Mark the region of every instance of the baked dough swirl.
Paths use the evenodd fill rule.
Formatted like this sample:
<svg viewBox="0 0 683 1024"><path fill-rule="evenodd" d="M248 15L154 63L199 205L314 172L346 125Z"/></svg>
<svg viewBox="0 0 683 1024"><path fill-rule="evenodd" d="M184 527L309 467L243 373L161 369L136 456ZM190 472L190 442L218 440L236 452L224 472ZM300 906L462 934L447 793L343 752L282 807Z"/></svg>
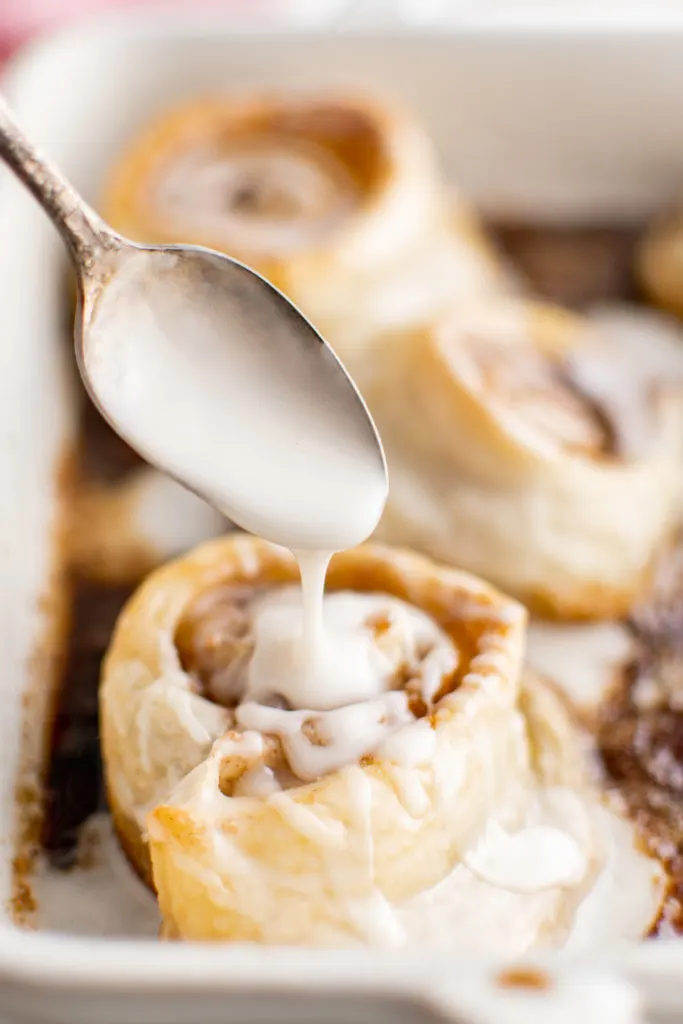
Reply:
<svg viewBox="0 0 683 1024"><path fill-rule="evenodd" d="M550 305L511 300L463 309L423 329L389 337L379 352L383 372L368 379L365 394L384 441L390 470L391 487L386 512L376 536L384 541L408 545L480 575L526 602L537 613L559 618L607 618L625 615L644 586L655 557L672 532L680 510L678 481L683 433L683 347L666 332L628 311L605 311L590 321Z"/></svg>
<svg viewBox="0 0 683 1024"><path fill-rule="evenodd" d="M328 577L326 613L353 627L349 642L363 642L383 684L372 698L359 700L360 679L348 679L348 699L327 709L289 705L287 650L276 645L271 675L259 664L260 689L251 674L270 615L287 617L296 598L297 565L287 552L249 537L236 536L207 544L153 574L130 601L119 622L103 669L101 722L108 794L118 832L133 863L150 880L150 861L167 937L312 945L399 945L408 941L444 940L478 945L467 929L478 921L480 947L512 953L565 942L579 905L592 890L605 863L604 820L584 774L582 745L563 706L536 676L519 684L526 614L521 607L468 574L440 567L412 553L369 544L334 557ZM652 865L631 850L641 902L629 934L641 934L655 913L658 899ZM513 918L494 939L486 923L498 912Z"/></svg>
<svg viewBox="0 0 683 1024"><path fill-rule="evenodd" d="M501 270L470 208L446 193L431 144L419 126L404 112L375 101L343 97L317 98L295 97L210 98L174 109L149 126L122 156L110 175L103 199L103 212L114 226L133 239L163 243L193 242L223 251L258 270L300 306L344 358L351 358L381 326L421 322L459 297L501 287Z"/></svg>

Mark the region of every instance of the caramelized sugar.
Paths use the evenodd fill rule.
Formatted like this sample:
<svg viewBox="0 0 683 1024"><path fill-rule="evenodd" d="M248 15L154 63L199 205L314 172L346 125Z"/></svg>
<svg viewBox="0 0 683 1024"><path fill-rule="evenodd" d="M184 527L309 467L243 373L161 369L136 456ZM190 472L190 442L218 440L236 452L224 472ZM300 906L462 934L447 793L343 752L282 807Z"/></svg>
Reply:
<svg viewBox="0 0 683 1024"><path fill-rule="evenodd" d="M74 586L73 615L74 626L69 637L65 671L54 720L52 735L52 753L46 782L43 845L53 866L66 868L73 866L80 827L88 817L103 806L97 696L101 661L118 614L130 592L126 587L107 588L76 579Z"/></svg>
<svg viewBox="0 0 683 1024"><path fill-rule="evenodd" d="M635 823L644 848L665 865L671 883L658 930L683 932L683 541L682 537L673 551L664 555L648 600L634 611L629 624L637 643L637 651L610 698L601 709L598 738L603 764L618 801Z"/></svg>
<svg viewBox="0 0 683 1024"><path fill-rule="evenodd" d="M132 588L95 584L74 576L68 588L71 594L70 627L65 640L64 669L53 711L50 758L47 770L43 803L42 845L52 866L69 869L74 864L80 828L89 816L104 805L99 744L98 695L100 667L115 621ZM105 423L89 400L82 395L80 444L76 460L76 487L79 480L114 483L125 478L129 472L140 465L141 460Z"/></svg>

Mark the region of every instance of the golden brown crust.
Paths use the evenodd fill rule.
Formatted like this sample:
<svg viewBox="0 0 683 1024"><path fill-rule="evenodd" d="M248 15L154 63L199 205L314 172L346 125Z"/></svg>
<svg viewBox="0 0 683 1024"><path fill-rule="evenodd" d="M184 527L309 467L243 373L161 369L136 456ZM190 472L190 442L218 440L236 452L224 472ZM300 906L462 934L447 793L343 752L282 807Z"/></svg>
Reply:
<svg viewBox="0 0 683 1024"><path fill-rule="evenodd" d="M537 587L529 590L520 589L516 595L525 605L534 617L551 621L581 622L620 619L627 617L634 603L634 596L645 592L652 575L657 558L653 557L636 584L622 589L606 586L597 580L588 580L581 586L575 585L571 593L560 593L551 589L545 590Z"/></svg>
<svg viewBox="0 0 683 1024"><path fill-rule="evenodd" d="M154 887L150 857L148 845L143 838L138 826L123 810L119 805L115 794L109 787L107 793L110 811L115 831L121 847L128 861L138 876L150 889L154 891Z"/></svg>

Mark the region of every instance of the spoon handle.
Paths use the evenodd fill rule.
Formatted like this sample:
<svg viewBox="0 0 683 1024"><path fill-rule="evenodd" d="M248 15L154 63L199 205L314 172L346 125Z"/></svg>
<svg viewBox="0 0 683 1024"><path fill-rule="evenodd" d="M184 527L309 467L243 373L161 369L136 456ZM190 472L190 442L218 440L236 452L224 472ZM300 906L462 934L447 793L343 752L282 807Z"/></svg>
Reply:
<svg viewBox="0 0 683 1024"><path fill-rule="evenodd" d="M105 225L54 165L43 156L27 137L15 119L4 99L0 94L0 157L33 194L63 236L78 267L86 274L93 270L102 251L116 247L118 236Z"/></svg>

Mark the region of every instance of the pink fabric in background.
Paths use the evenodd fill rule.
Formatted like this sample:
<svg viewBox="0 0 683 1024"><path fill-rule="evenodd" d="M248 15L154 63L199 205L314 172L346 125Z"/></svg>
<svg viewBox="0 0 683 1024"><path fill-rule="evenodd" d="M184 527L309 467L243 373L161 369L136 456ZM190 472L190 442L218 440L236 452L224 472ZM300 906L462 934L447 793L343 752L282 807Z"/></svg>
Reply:
<svg viewBox="0 0 683 1024"><path fill-rule="evenodd" d="M160 4L147 4L142 0L0 0L0 63L31 37L46 32L70 21L96 14L101 11L116 8L139 8L147 6L158 7ZM271 0L186 0L176 0L171 4L166 0L165 8L196 11L202 8L215 10L221 8L250 12L270 9L281 6Z"/></svg>

